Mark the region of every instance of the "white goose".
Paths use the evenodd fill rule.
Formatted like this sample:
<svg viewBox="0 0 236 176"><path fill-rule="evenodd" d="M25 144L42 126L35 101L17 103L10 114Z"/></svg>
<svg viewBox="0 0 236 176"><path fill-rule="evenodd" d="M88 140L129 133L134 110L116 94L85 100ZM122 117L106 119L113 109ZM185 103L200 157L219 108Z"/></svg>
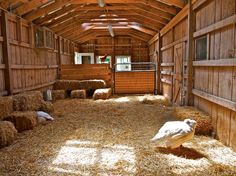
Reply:
<svg viewBox="0 0 236 176"><path fill-rule="evenodd" d="M164 142L167 148L171 148L172 149L180 147L184 142L191 140L194 136L196 124L196 120L186 119L183 121L173 121L167 122L162 126L158 132L151 140L153 142Z"/></svg>
<svg viewBox="0 0 236 176"><path fill-rule="evenodd" d="M37 115L39 119L41 117L42 119L42 117L46 119L47 120L54 120L54 118L52 117L47 113L43 111L37 111Z"/></svg>

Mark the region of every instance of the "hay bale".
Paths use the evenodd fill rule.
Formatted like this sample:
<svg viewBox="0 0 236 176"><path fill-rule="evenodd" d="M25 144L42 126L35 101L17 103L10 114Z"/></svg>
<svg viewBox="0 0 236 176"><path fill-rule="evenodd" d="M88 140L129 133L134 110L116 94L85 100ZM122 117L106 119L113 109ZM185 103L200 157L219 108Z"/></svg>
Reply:
<svg viewBox="0 0 236 176"><path fill-rule="evenodd" d="M93 95L93 99L95 100L102 99L104 100L110 98L111 94L111 88L106 88L102 89L96 89Z"/></svg>
<svg viewBox="0 0 236 176"><path fill-rule="evenodd" d="M49 113L52 113L54 110L53 104L51 102L47 102L45 101L41 103L43 104L42 105L39 110L42 111Z"/></svg>
<svg viewBox="0 0 236 176"><path fill-rule="evenodd" d="M84 89L88 90L93 89L91 90L101 89L106 87L106 82L103 80L99 80L93 79L95 80L86 80L80 81L80 89Z"/></svg>
<svg viewBox="0 0 236 176"><path fill-rule="evenodd" d="M3 147L7 146L13 143L14 140L16 135L17 131L13 124L11 122L5 121L0 121L0 148Z"/></svg>
<svg viewBox="0 0 236 176"><path fill-rule="evenodd" d="M83 90L75 90L71 91L71 97L74 98L78 98L85 99L86 97L86 90L82 89Z"/></svg>
<svg viewBox="0 0 236 176"><path fill-rule="evenodd" d="M81 80L83 81L75 80L58 80L54 85L54 90L73 90L84 89L89 90L87 89L92 89L96 90L94 89L105 88L106 86L106 82L103 80Z"/></svg>
<svg viewBox="0 0 236 176"><path fill-rule="evenodd" d="M162 107L171 106L171 103L170 102L166 97L158 95L152 96L154 95L145 95L141 101L141 103L146 104L148 104L160 106Z"/></svg>
<svg viewBox="0 0 236 176"><path fill-rule="evenodd" d="M27 92L19 94L13 96L13 105L14 111L34 111L39 110L39 109L41 106L43 101L43 97L41 92L39 91L31 91Z"/></svg>
<svg viewBox="0 0 236 176"><path fill-rule="evenodd" d="M21 132L25 130L29 130L35 128L33 127L37 125L37 117L36 113L32 111L22 112L17 111L15 112L14 112L8 116L9 117L4 118L4 120L9 121L13 123L18 132Z"/></svg>
<svg viewBox="0 0 236 176"><path fill-rule="evenodd" d="M13 100L11 96L6 96L8 97L0 97L0 120L1 120L5 117L9 115L9 114L13 112Z"/></svg>
<svg viewBox="0 0 236 176"><path fill-rule="evenodd" d="M207 135L211 136L213 131L213 127L211 121L211 117L203 112L200 111L193 107L176 107L174 110L174 115L175 115L177 119L182 120L189 118L195 120L197 123L195 131L195 134L202 135Z"/></svg>
<svg viewBox="0 0 236 176"><path fill-rule="evenodd" d="M52 97L53 101L64 99L68 96L66 96L66 91L64 90L53 90L52 93Z"/></svg>

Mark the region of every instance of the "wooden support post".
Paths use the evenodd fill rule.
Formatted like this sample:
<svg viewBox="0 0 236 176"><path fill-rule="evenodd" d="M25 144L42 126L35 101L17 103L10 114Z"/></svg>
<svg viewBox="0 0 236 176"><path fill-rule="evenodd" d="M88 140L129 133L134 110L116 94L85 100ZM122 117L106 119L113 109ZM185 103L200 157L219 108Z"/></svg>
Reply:
<svg viewBox="0 0 236 176"><path fill-rule="evenodd" d="M112 69L115 63L116 63L115 60L115 37L112 37L112 60L111 65L112 63Z"/></svg>
<svg viewBox="0 0 236 176"><path fill-rule="evenodd" d="M61 36L58 36L58 42L57 40L58 44L58 79L60 79L61 63L61 49L62 51L61 44L61 38L62 40Z"/></svg>
<svg viewBox="0 0 236 176"><path fill-rule="evenodd" d="M194 23L193 19L194 21L192 6L191 0L188 0L188 36L187 55L187 92L186 97L185 104L190 106L193 105L193 96L192 92L193 86L193 53L194 55L193 46L193 39Z"/></svg>
<svg viewBox="0 0 236 176"><path fill-rule="evenodd" d="M22 19L18 17L17 22L17 37L18 43L21 43L22 41Z"/></svg>
<svg viewBox="0 0 236 176"><path fill-rule="evenodd" d="M162 55L161 51L162 45L162 38L160 32L158 34L158 46L157 61L157 92L159 95L162 94L161 87L161 69Z"/></svg>
<svg viewBox="0 0 236 176"><path fill-rule="evenodd" d="M35 46L35 34L34 27L33 23L29 23L29 42L32 48L36 47Z"/></svg>
<svg viewBox="0 0 236 176"><path fill-rule="evenodd" d="M8 17L7 12L6 12L2 10L1 13L1 17L2 21L1 25L3 38L3 57L5 65L5 81L6 89L10 95L13 94L12 73L11 67L10 52L9 35L8 21Z"/></svg>

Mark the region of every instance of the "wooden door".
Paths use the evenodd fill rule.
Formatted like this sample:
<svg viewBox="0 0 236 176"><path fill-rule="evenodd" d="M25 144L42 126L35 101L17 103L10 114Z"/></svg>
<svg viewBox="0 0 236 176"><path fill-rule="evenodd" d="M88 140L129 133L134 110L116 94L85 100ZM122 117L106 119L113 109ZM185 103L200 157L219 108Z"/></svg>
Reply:
<svg viewBox="0 0 236 176"><path fill-rule="evenodd" d="M182 89L183 75L183 44L181 43L174 46L174 68L173 85L173 103L177 105L182 105L181 98L182 100L181 93Z"/></svg>

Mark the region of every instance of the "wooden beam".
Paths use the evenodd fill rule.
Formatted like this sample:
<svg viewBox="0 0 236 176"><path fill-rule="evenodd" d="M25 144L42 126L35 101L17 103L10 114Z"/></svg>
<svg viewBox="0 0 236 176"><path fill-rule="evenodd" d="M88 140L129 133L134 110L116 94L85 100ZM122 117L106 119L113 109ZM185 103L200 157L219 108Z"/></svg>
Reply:
<svg viewBox="0 0 236 176"><path fill-rule="evenodd" d="M76 5L70 5L65 7L64 5L61 9L58 9L58 10L54 12L41 17L42 18L39 18L35 20L34 21L35 24L38 24L43 25L47 23L49 21L66 13L68 13L77 8Z"/></svg>
<svg viewBox="0 0 236 176"><path fill-rule="evenodd" d="M234 16L231 16L218 22L208 26L204 28L199 30L199 31L194 32L193 36L196 37L198 37L204 35L213 31L218 30L224 27L235 24L236 22L236 15L232 15Z"/></svg>
<svg viewBox="0 0 236 176"><path fill-rule="evenodd" d="M61 36L58 36L57 38L58 52L57 62L58 64L58 71L56 72L58 72L57 76L58 74L58 79L60 79L61 75L59 74L61 70L61 64L62 66L61 58L62 60L61 55L62 51L61 40L62 40Z"/></svg>
<svg viewBox="0 0 236 176"><path fill-rule="evenodd" d="M46 3L50 2L50 0L34 0L27 2L22 5L16 9L15 8L15 13L19 14L17 15L22 15L27 13L40 6Z"/></svg>
<svg viewBox="0 0 236 176"><path fill-rule="evenodd" d="M158 95L162 94L161 87L161 71L162 55L161 49L162 45L162 38L160 32L158 34L158 46L157 50L158 48L157 53L158 51L157 56L157 60L158 58L157 63L157 94L160 94Z"/></svg>
<svg viewBox="0 0 236 176"><path fill-rule="evenodd" d="M159 32L154 36L153 37L153 38L148 41L149 46L150 45L157 40L158 40L159 36Z"/></svg>
<svg viewBox="0 0 236 176"><path fill-rule="evenodd" d="M5 83L6 89L10 95L13 94L13 86L12 82L13 80L11 66L10 53L9 34L9 30L10 32L8 25L8 16L7 12L6 12L2 10L1 13L1 21L2 35L4 40L2 48L3 50L3 57L5 65Z"/></svg>
<svg viewBox="0 0 236 176"><path fill-rule="evenodd" d="M58 0L54 2L43 8L38 9L34 11L23 16L23 18L29 21L32 21L40 17L45 15L46 14L62 7L65 5L70 3L70 0Z"/></svg>
<svg viewBox="0 0 236 176"><path fill-rule="evenodd" d="M150 1L142 0L106 0L105 2L108 4L113 4L122 3L129 4L127 3L137 4L141 4L145 5L147 4L153 7L154 8L164 11L173 15L176 15L177 12L175 8L171 6L165 4L154 0ZM72 3L77 4L94 3L96 3L97 5L97 0L83 0L77 1L79 0L74 0L74 2Z"/></svg>
<svg viewBox="0 0 236 176"><path fill-rule="evenodd" d="M192 90L192 91L194 95L202 98L208 101L212 102L216 104L232 110L235 111L236 111L236 102L222 98L208 93L195 89Z"/></svg>
<svg viewBox="0 0 236 176"><path fill-rule="evenodd" d="M161 31L161 36L162 36L168 32L170 30L177 24L181 21L186 17L187 17L188 13L188 5L187 5L171 20Z"/></svg>
<svg viewBox="0 0 236 176"><path fill-rule="evenodd" d="M228 59L211 60L197 61L195 61L193 62L193 66L196 67L228 67L226 66L232 67L236 66L236 58L230 58Z"/></svg>
<svg viewBox="0 0 236 176"><path fill-rule="evenodd" d="M186 100L188 100L184 102L186 102L186 105L192 106L193 104L193 96L192 92L193 86L193 61L194 53L193 49L194 49L193 45L193 41L194 23L194 19L191 0L188 0L188 37L187 54L187 91Z"/></svg>
<svg viewBox="0 0 236 176"><path fill-rule="evenodd" d="M138 9L146 13L149 13L154 15L159 16L159 18L165 19L169 21L170 20L173 18L173 15L170 14L164 11L163 11L160 9L153 8L153 7L147 4L146 5L140 4L125 4L128 6L132 7L134 9Z"/></svg>
<svg viewBox="0 0 236 176"><path fill-rule="evenodd" d="M182 0L161 0L161 2L171 5L175 6L182 9L185 5Z"/></svg>
<svg viewBox="0 0 236 176"><path fill-rule="evenodd" d="M131 28L142 32L152 36L156 34L156 32L145 28L133 25L126 25Z"/></svg>

